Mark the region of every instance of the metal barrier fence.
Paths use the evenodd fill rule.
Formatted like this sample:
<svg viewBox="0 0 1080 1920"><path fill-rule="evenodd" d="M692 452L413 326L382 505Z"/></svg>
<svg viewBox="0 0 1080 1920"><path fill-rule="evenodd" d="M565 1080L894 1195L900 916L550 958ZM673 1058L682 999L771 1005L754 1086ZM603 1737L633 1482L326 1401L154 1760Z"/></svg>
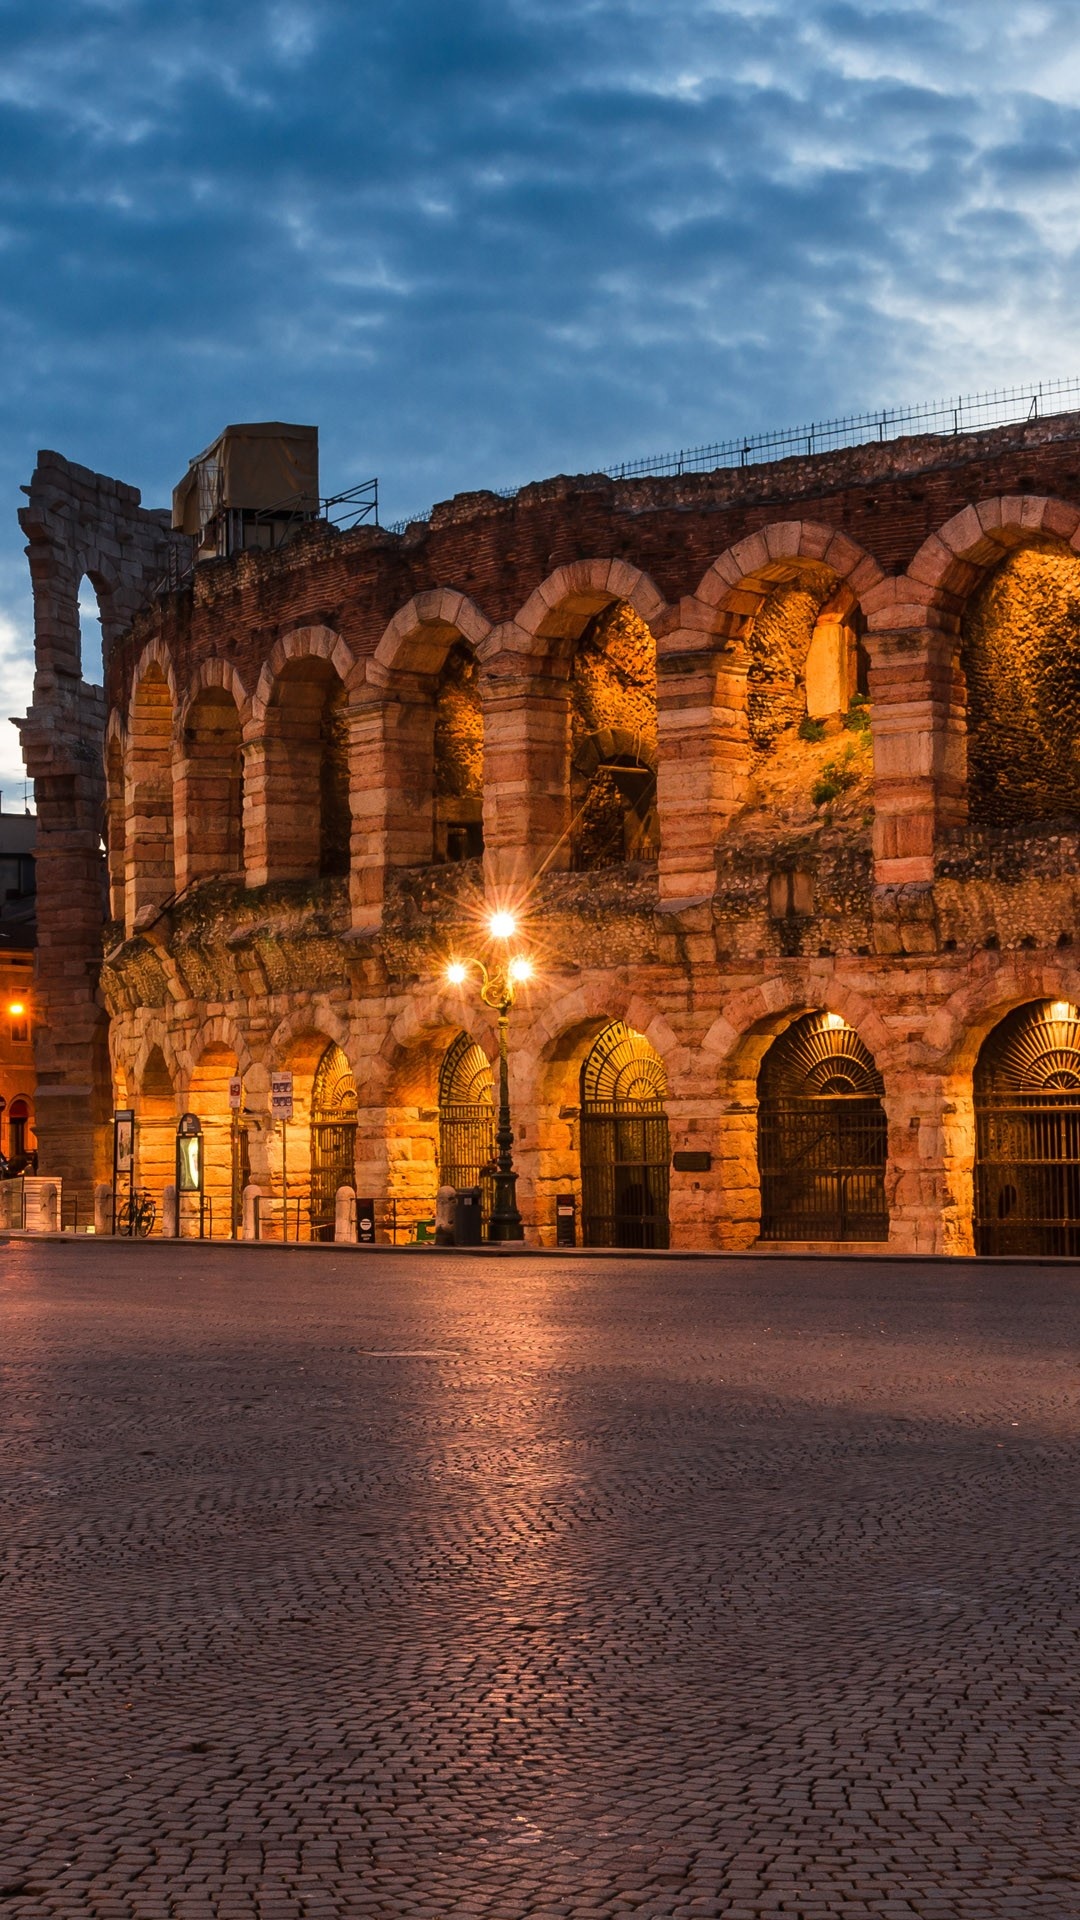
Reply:
<svg viewBox="0 0 1080 1920"><path fill-rule="evenodd" d="M773 430L637 458L599 469L612 480L670 476L767 464L796 456L808 457L836 449L927 434L954 436L1027 421L1080 408L1080 378L1069 378L998 389L930 402L850 414L791 428ZM430 517L430 508L389 524L386 531L401 534L411 524L424 524ZM500 498L513 499L521 490L520 486L493 490Z"/></svg>

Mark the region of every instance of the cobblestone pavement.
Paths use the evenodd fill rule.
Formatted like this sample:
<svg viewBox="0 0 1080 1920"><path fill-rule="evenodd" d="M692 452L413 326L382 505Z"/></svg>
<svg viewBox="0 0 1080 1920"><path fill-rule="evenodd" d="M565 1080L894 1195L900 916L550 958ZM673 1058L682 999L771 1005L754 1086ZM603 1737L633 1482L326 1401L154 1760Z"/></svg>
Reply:
<svg viewBox="0 0 1080 1920"><path fill-rule="evenodd" d="M1077 1269L805 1262L641 1262L23 1244L0 1246L3 1524L0 1915L16 1920L210 1920L354 1916L687 1916L1059 1920L1080 1916L1077 1507L1080 1479Z"/></svg>

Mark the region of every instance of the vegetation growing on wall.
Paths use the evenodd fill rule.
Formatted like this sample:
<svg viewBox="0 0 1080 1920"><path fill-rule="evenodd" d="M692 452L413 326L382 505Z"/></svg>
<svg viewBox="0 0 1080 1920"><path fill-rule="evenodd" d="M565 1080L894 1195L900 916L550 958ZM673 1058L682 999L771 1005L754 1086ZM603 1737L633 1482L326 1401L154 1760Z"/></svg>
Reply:
<svg viewBox="0 0 1080 1920"><path fill-rule="evenodd" d="M573 846L574 865L580 869L613 865L630 858L655 859L660 839L654 798L657 751L656 650L650 630L627 603L615 603L595 617L584 631L575 655L571 686Z"/></svg>
<svg viewBox="0 0 1080 1920"><path fill-rule="evenodd" d="M968 774L971 819L980 823L1006 826L1080 812L1080 560L1074 554L1045 549L1025 549L1010 556L972 597L963 625L961 660L968 685Z"/></svg>

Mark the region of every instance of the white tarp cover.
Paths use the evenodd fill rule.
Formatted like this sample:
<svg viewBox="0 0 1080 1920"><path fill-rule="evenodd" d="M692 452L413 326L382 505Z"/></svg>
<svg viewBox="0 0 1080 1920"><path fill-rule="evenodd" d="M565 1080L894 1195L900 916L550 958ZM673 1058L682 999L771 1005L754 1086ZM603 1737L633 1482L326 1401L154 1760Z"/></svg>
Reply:
<svg viewBox="0 0 1080 1920"><path fill-rule="evenodd" d="M172 528L199 535L213 512L221 508L257 510L289 506L304 512L317 513L319 503L318 428L275 422L229 425L208 449L191 461L187 475L173 491Z"/></svg>

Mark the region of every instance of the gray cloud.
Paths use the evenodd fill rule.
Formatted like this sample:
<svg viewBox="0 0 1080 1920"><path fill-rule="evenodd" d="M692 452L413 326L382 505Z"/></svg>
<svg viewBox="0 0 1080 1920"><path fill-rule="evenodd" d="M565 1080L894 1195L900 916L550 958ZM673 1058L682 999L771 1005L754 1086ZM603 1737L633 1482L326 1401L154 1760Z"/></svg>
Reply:
<svg viewBox="0 0 1080 1920"><path fill-rule="evenodd" d="M382 10L346 0L193 0L181 11L152 0L0 0L7 52L0 84L0 461L8 512L0 528L0 608L26 650L26 600L18 576L17 488L42 443L132 479L160 501L190 455L227 419L279 415L320 421L329 485L379 473L388 516L465 486L503 483L865 405L1069 370L1074 364L1078 232L1071 204L1080 145L1080 43L1067 0L849 0L456 0L400 0Z"/></svg>

